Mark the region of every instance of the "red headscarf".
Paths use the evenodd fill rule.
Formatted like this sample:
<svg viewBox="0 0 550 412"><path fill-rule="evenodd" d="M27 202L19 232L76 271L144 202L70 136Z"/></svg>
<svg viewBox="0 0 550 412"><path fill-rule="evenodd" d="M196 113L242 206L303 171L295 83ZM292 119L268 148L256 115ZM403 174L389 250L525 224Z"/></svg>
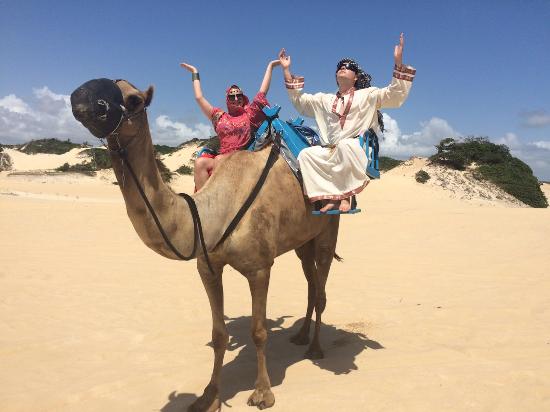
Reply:
<svg viewBox="0 0 550 412"><path fill-rule="evenodd" d="M226 101L228 112L229 115L233 116L237 116L242 115L245 111L245 107L249 104L249 100L248 98L242 91L239 86L232 84L226 91ZM231 89L236 89L240 90L242 95L243 95L243 102L242 106L238 106L230 102L229 95L229 93Z"/></svg>

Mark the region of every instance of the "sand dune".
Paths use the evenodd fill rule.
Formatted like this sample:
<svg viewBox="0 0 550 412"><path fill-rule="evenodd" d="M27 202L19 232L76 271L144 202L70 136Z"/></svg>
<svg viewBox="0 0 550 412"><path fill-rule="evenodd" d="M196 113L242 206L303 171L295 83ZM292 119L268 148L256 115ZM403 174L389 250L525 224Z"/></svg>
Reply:
<svg viewBox="0 0 550 412"><path fill-rule="evenodd" d="M550 210L526 208L503 199L485 197L453 186L451 191L433 182L421 185L412 177L423 161L416 159L371 183L359 197L362 214L342 218L338 250L345 262L334 263L327 287L328 303L321 336L327 359L313 362L301 358L305 349L287 342L304 315L307 291L298 259L291 253L278 258L273 268L268 305L269 330L268 363L276 401L273 411L550 411L550 274ZM172 262L144 247L128 220L120 192L110 170L93 177L77 175L11 175L0 172L0 291L0 411L180 411L201 393L211 373L210 310L194 262ZM227 322L232 340L224 362L222 395L228 411L249 411L246 401L255 380L255 351L249 334L250 299L246 280L229 267L224 272ZM45 170L77 159L74 153L54 162L52 155L12 155L15 170ZM192 177L181 176L174 183L175 191L192 191ZM189 153L164 157L169 168L179 167ZM550 185L543 186L548 197Z"/></svg>

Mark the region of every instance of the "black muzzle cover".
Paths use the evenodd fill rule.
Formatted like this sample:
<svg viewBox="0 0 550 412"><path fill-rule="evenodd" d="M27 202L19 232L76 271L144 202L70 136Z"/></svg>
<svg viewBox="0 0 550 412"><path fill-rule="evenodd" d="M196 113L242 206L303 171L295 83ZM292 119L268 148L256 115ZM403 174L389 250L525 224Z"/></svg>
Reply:
<svg viewBox="0 0 550 412"><path fill-rule="evenodd" d="M71 104L74 117L80 122L96 137L101 138L108 136L117 130L123 118L124 112L123 99L122 92L113 80L102 78L88 81L76 89L71 95Z"/></svg>

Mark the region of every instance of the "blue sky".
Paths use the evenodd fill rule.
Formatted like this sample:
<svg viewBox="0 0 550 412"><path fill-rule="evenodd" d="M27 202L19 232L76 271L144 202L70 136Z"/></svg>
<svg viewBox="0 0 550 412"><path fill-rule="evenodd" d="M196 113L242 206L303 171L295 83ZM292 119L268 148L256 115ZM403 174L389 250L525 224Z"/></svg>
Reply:
<svg viewBox="0 0 550 412"><path fill-rule="evenodd" d="M284 46L293 59L292 71L306 77L306 92L335 91L334 72L336 62L343 57L354 57L372 77L374 85L384 87L391 80L394 46L401 31L406 34L404 61L418 70L408 101L401 108L384 112L389 130L381 147L384 154L399 157L431 154L435 143L447 136L488 136L495 142L508 144L513 153L530 164L539 178L550 180L550 45L550 0L442 2L438 1L350 2L346 1L286 2L242 1L238 2L114 1L0 1L0 143L12 143L47 137L70 138L74 141L93 141L92 137L72 119L66 97L81 83L97 77L125 78L142 88L154 83L157 91L148 115L154 137L158 143L177 144L190 137L206 137L210 127L193 100L190 75L177 66L181 60L199 67L205 96L213 105L223 105L226 86L236 82L251 96L257 91L267 63ZM295 117L282 84L282 73L276 69L267 99L282 106L282 117Z"/></svg>

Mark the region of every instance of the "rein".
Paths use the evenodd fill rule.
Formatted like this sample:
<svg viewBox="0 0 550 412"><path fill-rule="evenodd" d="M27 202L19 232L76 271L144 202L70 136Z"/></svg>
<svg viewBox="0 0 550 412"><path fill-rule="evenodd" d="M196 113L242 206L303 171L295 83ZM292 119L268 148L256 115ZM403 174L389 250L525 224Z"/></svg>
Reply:
<svg viewBox="0 0 550 412"><path fill-rule="evenodd" d="M147 197L128 159L128 148L131 143L125 147L121 147L120 143L116 137L117 149L113 149L106 145L109 151L118 155L122 162L122 166L127 168L163 239L165 243L169 248L179 259L188 261L195 258L197 246L197 236L200 242L207 265L212 275L215 276L209 257L208 252L204 238L200 216L194 199L189 195L185 193L178 194L187 201L193 219L194 233L194 240L192 252L189 256L185 256L178 251L168 237L155 211ZM277 159L280 151L280 136L276 133L272 145L269 155L263 170L255 186L246 200L226 229L221 238L216 244L214 249L224 242L238 224L255 199L264 183L271 168ZM115 130L110 136L117 137L118 133L117 130L123 121L133 118L145 111L145 109L130 116L125 116L121 121ZM268 117L268 136L271 137L271 125L272 119Z"/></svg>

